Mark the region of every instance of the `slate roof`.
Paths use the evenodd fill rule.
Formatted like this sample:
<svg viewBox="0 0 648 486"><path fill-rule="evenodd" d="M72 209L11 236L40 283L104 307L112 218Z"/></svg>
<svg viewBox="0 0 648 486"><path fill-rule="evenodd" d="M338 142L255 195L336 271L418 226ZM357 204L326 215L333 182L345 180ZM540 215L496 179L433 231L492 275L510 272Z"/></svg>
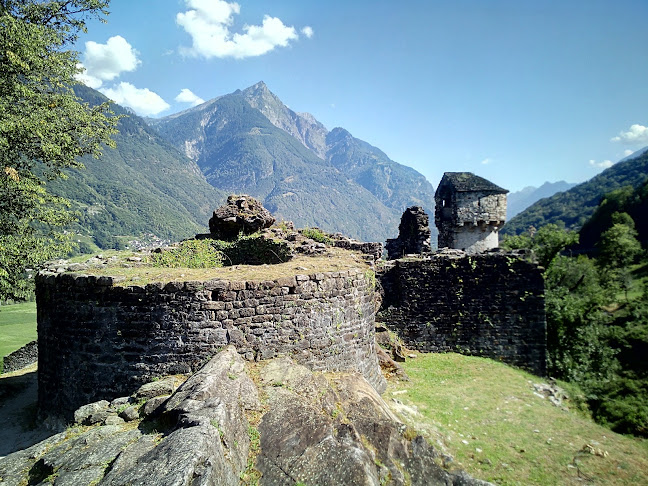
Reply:
<svg viewBox="0 0 648 486"><path fill-rule="evenodd" d="M474 192L478 191L489 192L495 194L507 194L509 191L491 182L484 178L477 176L470 172L445 172L443 177L438 187L437 191L443 186L449 185L457 192Z"/></svg>

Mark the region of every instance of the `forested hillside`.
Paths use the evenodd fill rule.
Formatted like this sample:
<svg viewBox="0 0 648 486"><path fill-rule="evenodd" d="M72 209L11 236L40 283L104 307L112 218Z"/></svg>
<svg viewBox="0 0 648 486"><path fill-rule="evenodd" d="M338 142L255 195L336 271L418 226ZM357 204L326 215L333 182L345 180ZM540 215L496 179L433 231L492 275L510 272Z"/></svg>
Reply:
<svg viewBox="0 0 648 486"><path fill-rule="evenodd" d="M82 158L85 169L67 171L68 179L52 181L48 185L53 193L71 200L73 209L78 210L78 221L70 228L78 233L91 235L99 247L109 248L114 246L116 236L125 235L138 236L144 233L152 233L159 237L177 240L205 231L212 211L224 201L226 195L206 182L197 165L164 140L139 117L117 105L113 105L113 112L122 116L118 126L119 133L114 136L116 148L104 148L102 156L98 159L87 156ZM106 101L102 94L84 86L77 86L76 93L91 105Z"/></svg>
<svg viewBox="0 0 648 486"><path fill-rule="evenodd" d="M586 251L593 249L603 233L613 225L613 214L618 213L627 213L633 220L639 241L645 245L648 241L648 200L648 181L642 185L635 188L631 186L626 186L611 192L604 197L592 216L583 226L580 231L579 249Z"/></svg>
<svg viewBox="0 0 648 486"><path fill-rule="evenodd" d="M507 221L511 219L536 202L543 198L550 197L559 192L569 190L577 184L568 183L564 181L560 181L554 183L546 182L539 187L528 186L520 191L512 192L507 195Z"/></svg>
<svg viewBox="0 0 648 486"><path fill-rule="evenodd" d="M562 225L570 229L577 229L583 226L592 215L604 196L613 191L628 186L636 188L644 184L648 177L648 153L643 153L638 157L628 160L619 162L588 181L578 185L569 190L541 200L537 202L515 217L502 228L502 233L510 235L522 233L532 226L537 228L550 223Z"/></svg>

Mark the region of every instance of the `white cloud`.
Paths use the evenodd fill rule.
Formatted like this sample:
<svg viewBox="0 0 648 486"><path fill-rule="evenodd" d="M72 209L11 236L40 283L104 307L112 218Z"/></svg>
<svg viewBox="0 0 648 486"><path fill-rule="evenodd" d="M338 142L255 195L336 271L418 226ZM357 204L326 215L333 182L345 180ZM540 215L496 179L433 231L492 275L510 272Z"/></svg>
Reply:
<svg viewBox="0 0 648 486"><path fill-rule="evenodd" d="M589 160L589 162L590 166L601 169L606 169L610 167L615 164L613 162L609 160L605 160L600 162L596 162L595 160Z"/></svg>
<svg viewBox="0 0 648 486"><path fill-rule="evenodd" d="M75 79L81 83L89 87L94 89L98 89L103 84L102 80L88 74L82 63L78 63L76 67L82 71L75 75Z"/></svg>
<svg viewBox="0 0 648 486"><path fill-rule="evenodd" d="M492 159L490 158L486 158L480 162L482 163L480 164L486 165L490 164L492 161Z"/></svg>
<svg viewBox="0 0 648 486"><path fill-rule="evenodd" d="M189 103L193 106L196 106L200 104L204 103L204 100L195 94L190 90L184 87L180 92L175 98L175 102L185 103Z"/></svg>
<svg viewBox="0 0 648 486"><path fill-rule="evenodd" d="M309 26L305 26L305 27L301 29L302 34L304 34L307 38L311 38L314 34L314 30Z"/></svg>
<svg viewBox="0 0 648 486"><path fill-rule="evenodd" d="M185 0L188 10L177 14L176 21L185 31L191 35L193 44L191 48L181 47L181 52L194 56L202 56L206 58L216 57L220 58L231 57L239 59L255 56L259 56L271 51L277 46L286 47L290 41L299 38L295 28L284 25L280 19L266 15L263 20L262 25L243 25L244 34L229 32L234 16L240 13L240 6L236 2L229 3L224 0Z"/></svg>
<svg viewBox="0 0 648 486"><path fill-rule="evenodd" d="M627 157L628 156L635 152L634 151L630 149L626 149L625 151L624 149L623 155Z"/></svg>
<svg viewBox="0 0 648 486"><path fill-rule="evenodd" d="M159 95L145 88L140 90L128 82L122 82L113 87L101 90L105 95L117 103L131 108L138 114L144 116L149 116L158 114L170 107Z"/></svg>
<svg viewBox="0 0 648 486"><path fill-rule="evenodd" d="M123 72L130 72L135 70L141 62L138 58L138 53L122 36L113 36L104 44L100 44L93 41L89 41L85 43L85 50L83 58L83 63L81 67L85 69L85 72L77 76L78 80L91 87L96 89L102 85L103 81L109 81L115 79Z"/></svg>
<svg viewBox="0 0 648 486"><path fill-rule="evenodd" d="M612 138L611 141L614 142L618 142L631 145L636 144L643 144L648 143L648 127L637 124L633 124L628 131L624 132L620 132L618 136Z"/></svg>

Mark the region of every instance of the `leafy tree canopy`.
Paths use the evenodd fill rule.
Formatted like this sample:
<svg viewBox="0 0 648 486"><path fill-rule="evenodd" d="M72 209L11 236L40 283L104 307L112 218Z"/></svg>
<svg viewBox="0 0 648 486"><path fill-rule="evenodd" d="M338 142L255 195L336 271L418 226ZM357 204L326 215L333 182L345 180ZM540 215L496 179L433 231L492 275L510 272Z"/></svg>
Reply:
<svg viewBox="0 0 648 486"><path fill-rule="evenodd" d="M601 234L601 238L598 244L600 250L599 261L605 266L616 268L628 266L634 262L641 252L641 245L638 240L633 219L626 213L613 213L612 218L613 226Z"/></svg>
<svg viewBox="0 0 648 486"><path fill-rule="evenodd" d="M532 229L527 233L511 236L506 236L502 242L502 247L510 249L529 249L533 250L539 264L544 268L548 268L554 259L564 250L568 247L578 242L579 234L574 231L569 231L556 224L547 224L538 230Z"/></svg>
<svg viewBox="0 0 648 486"><path fill-rule="evenodd" d="M83 167L76 157L88 154L99 157L102 144L112 144L110 136L115 133L117 118L111 117L108 104L91 107L80 100L73 92L74 77L79 71L77 53L69 48L80 32L85 30L85 21L91 17L104 18L109 0L0 0L0 299L25 297L30 285L25 279L25 268L34 267L43 261L66 251L69 245L60 228L72 219L65 200L49 194L46 181L63 176L62 169Z"/></svg>

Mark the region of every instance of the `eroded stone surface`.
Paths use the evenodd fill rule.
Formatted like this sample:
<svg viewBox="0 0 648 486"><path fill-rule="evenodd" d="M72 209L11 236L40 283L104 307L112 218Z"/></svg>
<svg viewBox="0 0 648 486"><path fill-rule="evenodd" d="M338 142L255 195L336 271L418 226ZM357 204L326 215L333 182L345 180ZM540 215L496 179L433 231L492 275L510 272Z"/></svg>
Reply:
<svg viewBox="0 0 648 486"><path fill-rule="evenodd" d="M170 395L177 388L178 382L177 378L173 377L166 377L166 378L148 383L141 386L134 395L136 400L143 399L148 399L164 395Z"/></svg>
<svg viewBox="0 0 648 486"><path fill-rule="evenodd" d="M286 356L249 365L231 345L218 354L183 384L160 406L161 416L134 423L72 428L23 451L16 452L0 460L0 474L3 484L37 484L48 478L57 486L88 484L119 486L130 485L239 485L242 474L250 474L249 464L255 464L261 473L260 485L306 484L329 485L487 485L462 473L449 473L436 464L436 451L420 435L411 440L412 433L405 434L405 427L393 414L372 386L358 373L315 373ZM258 431L260 438L259 456L250 455L252 431ZM260 424L247 422L247 413L262 414ZM255 382L249 377L250 366L254 369ZM122 399L115 404L127 405L130 401ZM118 412L109 407L110 418Z"/></svg>
<svg viewBox="0 0 648 486"><path fill-rule="evenodd" d="M210 232L214 238L228 240L236 238L240 234L251 234L269 227L275 222L275 218L271 214L259 201L252 197L247 195L230 195L225 204L214 211L213 216L209 221Z"/></svg>
<svg viewBox="0 0 648 486"><path fill-rule="evenodd" d="M475 485L488 484L473 479L468 476L448 473L435 463L436 452L420 435L411 440L404 435L406 427L398 420L375 390L359 374L345 373L329 375L315 374L305 368L291 364L289 358L270 360L261 371L260 376L269 398L268 409L259 426L261 437L261 452L257 460L257 467L262 473L260 485L281 485L302 482L306 484L331 485L349 484L358 485L455 485Z"/></svg>
<svg viewBox="0 0 648 486"><path fill-rule="evenodd" d="M413 206L404 210L399 227L399 234L398 238L386 240L386 248L389 259L394 259L401 258L408 254L421 254L431 252L430 239L431 232L429 226L429 217L421 207L417 206Z"/></svg>

